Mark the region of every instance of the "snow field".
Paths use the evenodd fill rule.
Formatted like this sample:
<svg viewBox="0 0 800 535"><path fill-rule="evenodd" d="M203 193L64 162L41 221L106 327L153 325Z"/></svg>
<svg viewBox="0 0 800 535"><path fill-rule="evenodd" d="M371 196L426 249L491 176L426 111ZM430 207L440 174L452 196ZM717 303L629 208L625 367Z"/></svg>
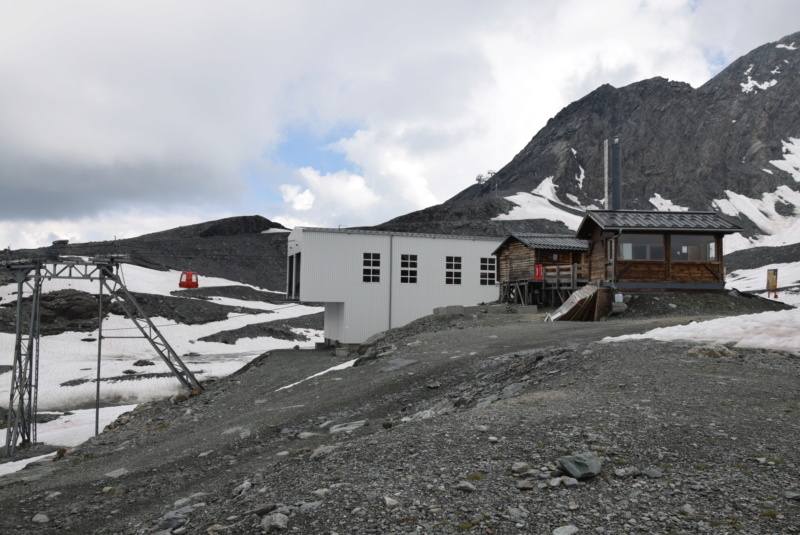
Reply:
<svg viewBox="0 0 800 535"><path fill-rule="evenodd" d="M701 322L693 322L687 325L659 328L640 334L604 338L602 342L615 342L627 340L650 339L665 341L688 340L700 343L726 344L733 343L735 347L760 348L779 350L800 354L800 308L783 311L767 312L756 314L723 318Z"/></svg>
<svg viewBox="0 0 800 535"><path fill-rule="evenodd" d="M264 302L243 301L226 298L214 298L215 303L264 310L264 314L229 314L226 320L200 325L185 325L163 318L150 318L170 345L199 380L228 375L267 350L295 347L310 347L324 339L323 332L306 329L295 330L311 338L308 342L301 343L270 338L244 338L231 345L214 342L200 342L199 338L222 331L235 329L252 324L291 318L320 312L320 308L297 305L275 305ZM72 332L40 337L40 363L38 405L41 410L69 410L93 406L96 392L97 362L97 331L80 333ZM101 378L121 377L124 370L134 370L139 373L170 373L169 369L130 320L123 316L109 315L103 322ZM172 376L163 378L148 378L110 382L101 380L101 400L103 404L140 403L169 396L181 389L178 380ZM161 272L133 266L124 266L124 282L130 291L169 296L171 291L177 290L180 272L172 271ZM45 281L42 289L44 293L66 288L71 288L97 294L98 282L67 280ZM0 365L11 365L13 361L15 334L0 333ZM0 404L10 396L11 372L0 374ZM201 287L243 285L228 280L201 277ZM0 286L0 296L5 303L15 300L16 285ZM152 361L154 366L132 367L133 363L141 358ZM69 380L85 380L89 381L75 386L61 386Z"/></svg>

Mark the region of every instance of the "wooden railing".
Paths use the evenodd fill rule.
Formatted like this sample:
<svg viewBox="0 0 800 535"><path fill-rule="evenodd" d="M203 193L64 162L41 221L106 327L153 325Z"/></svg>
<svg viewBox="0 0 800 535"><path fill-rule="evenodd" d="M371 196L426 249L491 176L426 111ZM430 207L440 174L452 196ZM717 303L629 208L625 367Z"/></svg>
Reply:
<svg viewBox="0 0 800 535"><path fill-rule="evenodd" d="M589 278L589 270L587 264L575 264L571 265L547 265L543 266L543 279L545 287L565 288L569 288L573 289L588 282Z"/></svg>

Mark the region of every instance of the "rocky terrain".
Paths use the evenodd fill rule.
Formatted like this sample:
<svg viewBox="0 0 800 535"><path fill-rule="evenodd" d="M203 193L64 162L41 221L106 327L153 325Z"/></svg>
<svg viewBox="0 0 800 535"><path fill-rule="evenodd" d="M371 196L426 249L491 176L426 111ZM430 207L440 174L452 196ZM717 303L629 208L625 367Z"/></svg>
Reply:
<svg viewBox="0 0 800 535"><path fill-rule="evenodd" d="M0 528L5 533L338 533L529 533L538 534L599 533L796 533L800 524L800 493L798 464L800 359L794 354L683 342L603 342L603 338L736 312L774 308L775 302L728 295L704 306L695 297L665 299L683 316L663 317L654 298L631 301L632 317L593 323L542 323L542 315L430 316L384 334L361 349L357 366L313 376L345 361L326 351L274 351L264 355L233 376L205 385L205 392L141 405L87 443L0 480Z"/></svg>

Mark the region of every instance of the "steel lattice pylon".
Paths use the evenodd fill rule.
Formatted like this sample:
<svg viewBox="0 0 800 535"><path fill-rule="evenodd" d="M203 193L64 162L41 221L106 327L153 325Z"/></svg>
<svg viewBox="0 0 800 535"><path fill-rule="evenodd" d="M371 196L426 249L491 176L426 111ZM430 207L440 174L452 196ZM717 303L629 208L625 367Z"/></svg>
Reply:
<svg viewBox="0 0 800 535"><path fill-rule="evenodd" d="M102 297L104 289L120 307L185 388L192 389L202 387L125 286L119 274L120 263L126 263L118 254L107 257L86 259L32 260L7 261L0 265L0 270L10 273L17 285L16 333L8 414L6 445L6 456L14 456L17 444L24 445L36 443L36 413L39 359L39 321L42 284L44 280L59 279L98 280L100 305L99 318L98 359L102 348ZM30 313L24 314L23 303L29 296L31 302Z"/></svg>

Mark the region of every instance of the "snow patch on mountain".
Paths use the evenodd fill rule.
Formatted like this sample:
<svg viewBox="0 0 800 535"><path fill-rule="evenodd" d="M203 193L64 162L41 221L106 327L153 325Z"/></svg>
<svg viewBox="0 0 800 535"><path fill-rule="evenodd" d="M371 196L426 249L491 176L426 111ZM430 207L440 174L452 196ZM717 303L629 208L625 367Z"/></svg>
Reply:
<svg viewBox="0 0 800 535"><path fill-rule="evenodd" d="M798 49L799 48L795 47L795 41L788 45L782 44L780 44L776 45L776 48L781 48L793 51Z"/></svg>
<svg viewBox="0 0 800 535"><path fill-rule="evenodd" d="M783 147L783 154L784 158L781 160L771 160L770 164L788 173L793 177L795 181L800 182L800 139L790 137L788 141L782 141Z"/></svg>
<svg viewBox="0 0 800 535"><path fill-rule="evenodd" d="M580 172L580 173L575 175L576 181L578 182L579 188L579 189L583 189L583 182L585 178L585 171L583 167L579 164L578 165ZM572 148L573 155L575 156L577 162L577 153L576 149Z"/></svg>
<svg viewBox="0 0 800 535"><path fill-rule="evenodd" d="M764 82L760 82L753 80L751 75L754 68L754 64L750 64L748 68L744 73L747 78L747 82L741 83L742 92L749 93L757 93L756 89L765 90L776 85L778 80L774 79Z"/></svg>
<svg viewBox="0 0 800 535"><path fill-rule="evenodd" d="M664 211L688 211L690 208L676 205L669 199L665 199L659 194L655 192L655 196L650 198L649 202L655 206L657 210Z"/></svg>
<svg viewBox="0 0 800 535"><path fill-rule="evenodd" d="M582 220L582 216L574 215L566 210L570 209L556 197L556 191L557 185L553 183L554 176L548 176L531 193L521 192L505 198L516 205L508 214L502 214L492 219L494 221L522 220L531 219L544 219L563 222L570 230L577 230Z"/></svg>
<svg viewBox="0 0 800 535"><path fill-rule="evenodd" d="M735 217L740 215L748 218L765 234L748 239L744 238L740 235L732 236L730 240L726 238L726 251L731 252L749 247L768 246L776 246L800 243L800 193L786 186L781 186L771 193L764 193L761 199L753 199L726 189L727 199L717 199L712 202L712 206L724 214ZM793 216L782 216L775 207L779 204L784 204L796 207Z"/></svg>

